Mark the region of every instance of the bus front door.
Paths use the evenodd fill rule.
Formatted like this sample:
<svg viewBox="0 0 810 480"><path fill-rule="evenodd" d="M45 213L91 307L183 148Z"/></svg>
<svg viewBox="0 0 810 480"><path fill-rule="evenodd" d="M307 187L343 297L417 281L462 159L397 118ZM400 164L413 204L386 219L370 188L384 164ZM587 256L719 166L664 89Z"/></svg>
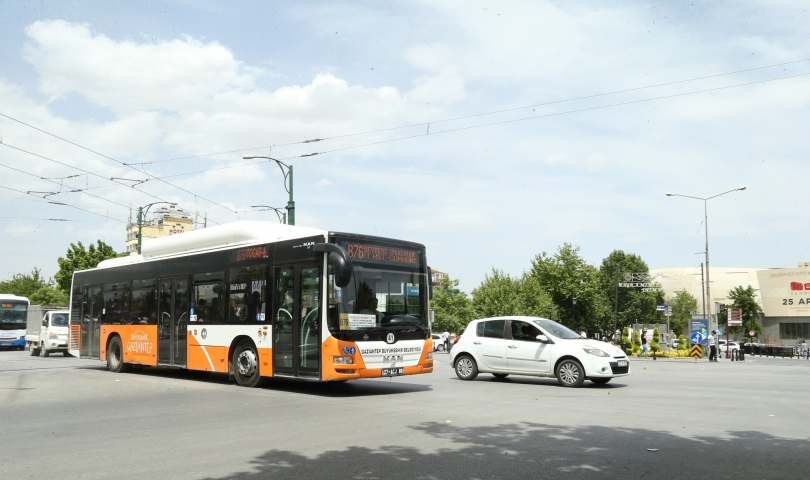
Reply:
<svg viewBox="0 0 810 480"><path fill-rule="evenodd" d="M101 285L83 287L82 300L80 358L93 358L98 359L100 350L100 323L103 312L103 302Z"/></svg>
<svg viewBox="0 0 810 480"><path fill-rule="evenodd" d="M188 305L188 287L189 283L187 277L178 277L174 278L165 278L160 280L159 305L160 314L158 321L158 364L170 366L185 366L187 362L187 331L189 310Z"/></svg>
<svg viewBox="0 0 810 480"><path fill-rule="evenodd" d="M275 284L274 307L271 313L273 317L273 365L274 375L316 378L320 377L320 283L321 269L315 264L306 264L275 268Z"/></svg>

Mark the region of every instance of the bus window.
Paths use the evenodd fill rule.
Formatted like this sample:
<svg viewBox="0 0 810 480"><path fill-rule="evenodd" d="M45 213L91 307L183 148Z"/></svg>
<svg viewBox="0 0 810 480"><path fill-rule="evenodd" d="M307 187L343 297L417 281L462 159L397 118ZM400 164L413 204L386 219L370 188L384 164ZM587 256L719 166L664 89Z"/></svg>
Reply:
<svg viewBox="0 0 810 480"><path fill-rule="evenodd" d="M103 300L104 310L102 323L107 324L114 324L129 323L130 315L130 286L129 282L120 282L116 283L103 284Z"/></svg>
<svg viewBox="0 0 810 480"><path fill-rule="evenodd" d="M231 270L228 312L228 323L264 322L266 318L265 312L267 299L266 278L267 268L262 265L237 267Z"/></svg>
<svg viewBox="0 0 810 480"><path fill-rule="evenodd" d="M157 324L156 311L156 300L155 279L148 280L134 280L132 284L132 293L130 323L137 324Z"/></svg>
<svg viewBox="0 0 810 480"><path fill-rule="evenodd" d="M208 323L223 323L224 299L225 283L215 283L213 284L195 285L193 291L194 310L197 322Z"/></svg>

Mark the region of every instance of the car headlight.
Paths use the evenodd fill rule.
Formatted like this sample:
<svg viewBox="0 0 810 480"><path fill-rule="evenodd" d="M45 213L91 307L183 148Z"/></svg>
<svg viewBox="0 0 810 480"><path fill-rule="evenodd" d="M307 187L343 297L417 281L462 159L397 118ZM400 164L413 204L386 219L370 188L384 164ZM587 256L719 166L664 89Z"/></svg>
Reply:
<svg viewBox="0 0 810 480"><path fill-rule="evenodd" d="M49 333L49 339L58 339L58 333L54 331L50 332Z"/></svg>
<svg viewBox="0 0 810 480"><path fill-rule="evenodd" d="M583 350L588 354L600 357L608 357L611 356L607 353L599 349L587 347L583 347Z"/></svg>

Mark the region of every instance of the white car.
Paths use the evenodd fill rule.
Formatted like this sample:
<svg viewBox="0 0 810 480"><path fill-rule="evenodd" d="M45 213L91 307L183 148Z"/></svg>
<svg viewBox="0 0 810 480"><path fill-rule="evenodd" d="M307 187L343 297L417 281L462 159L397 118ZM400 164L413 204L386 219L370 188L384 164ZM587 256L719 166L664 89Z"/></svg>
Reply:
<svg viewBox="0 0 810 480"><path fill-rule="evenodd" d="M441 335L436 334L432 334L433 350L435 352L443 352L445 351L445 347L444 342L441 336Z"/></svg>
<svg viewBox="0 0 810 480"><path fill-rule="evenodd" d="M451 351L451 364L461 380L474 380L479 373L490 373L499 378L504 378L510 374L549 377L556 377L561 385L568 387L580 387L586 379L597 384L605 384L615 377L629 375L629 362L626 354L616 347L607 343L585 338L564 326L551 320L535 317L510 316L472 320Z"/></svg>
<svg viewBox="0 0 810 480"><path fill-rule="evenodd" d="M734 341L730 341L726 346L726 340L718 340L719 352L725 354L730 347L732 354L735 350L739 351L740 348L738 343Z"/></svg>

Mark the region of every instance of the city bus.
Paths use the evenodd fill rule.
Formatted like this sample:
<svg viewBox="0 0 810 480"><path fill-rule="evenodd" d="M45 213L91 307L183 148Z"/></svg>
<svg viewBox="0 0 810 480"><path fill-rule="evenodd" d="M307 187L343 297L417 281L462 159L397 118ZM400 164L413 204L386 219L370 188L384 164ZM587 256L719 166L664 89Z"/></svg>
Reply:
<svg viewBox="0 0 810 480"><path fill-rule="evenodd" d="M27 316L30 303L28 298L14 295L4 294L0 294L0 347L9 347L24 350L26 342L25 339L27 324Z"/></svg>
<svg viewBox="0 0 810 480"><path fill-rule="evenodd" d="M135 366L162 366L230 374L239 385L253 387L269 376L324 381L337 381L427 373L433 370L432 345L428 309L431 286L424 245L406 241L265 222L240 221L144 242L141 254L102 261L96 268L75 272L72 280L69 353L79 358L105 361L112 372L124 372Z"/></svg>

